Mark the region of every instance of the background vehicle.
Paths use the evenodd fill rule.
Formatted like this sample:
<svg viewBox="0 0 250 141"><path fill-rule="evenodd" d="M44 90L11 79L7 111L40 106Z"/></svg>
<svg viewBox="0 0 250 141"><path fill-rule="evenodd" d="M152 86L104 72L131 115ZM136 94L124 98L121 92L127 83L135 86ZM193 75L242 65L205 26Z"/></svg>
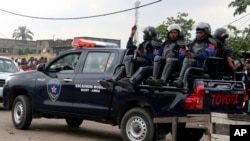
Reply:
<svg viewBox="0 0 250 141"><path fill-rule="evenodd" d="M3 93L3 104L5 108L12 109L12 118L14 126L18 129L28 129L33 118L39 118L43 117L50 118L65 118L68 126L77 127L85 120L90 120L114 125L118 125L121 130L122 138L126 140L142 141L159 140L164 138L171 128L171 124L153 124L153 117L161 117L184 116L188 114L206 114L210 112L241 113L244 95L244 84L240 81L231 81L196 78L188 79L188 82L193 82L188 87L182 88L178 88L170 86L154 87L146 85L139 85L135 92L129 92L116 85L111 91L104 88L98 82L103 79L110 79L118 67L122 66L124 58L128 51L124 49L112 48L83 48L81 49L75 49L64 52L46 64L39 66L38 70L11 75L6 82ZM178 128L179 140L186 138L190 140L199 140L203 135L205 129L197 129L185 128L185 124L179 123Z"/></svg>
<svg viewBox="0 0 250 141"><path fill-rule="evenodd" d="M11 74L18 72L19 72L19 70L17 66L15 65L14 61L9 58L2 56L0 56L0 102L2 101L3 93L2 94L3 86L5 83L6 78Z"/></svg>

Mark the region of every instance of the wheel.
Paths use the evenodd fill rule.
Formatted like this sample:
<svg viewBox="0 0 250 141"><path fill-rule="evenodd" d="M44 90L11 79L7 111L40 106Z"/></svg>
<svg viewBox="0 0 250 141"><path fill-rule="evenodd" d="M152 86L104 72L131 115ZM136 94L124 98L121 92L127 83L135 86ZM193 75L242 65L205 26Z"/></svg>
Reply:
<svg viewBox="0 0 250 141"><path fill-rule="evenodd" d="M202 137L205 131L204 129L200 129L184 128L178 128L177 131L177 141L182 141L188 139L190 141L199 141Z"/></svg>
<svg viewBox="0 0 250 141"><path fill-rule="evenodd" d="M68 126L71 127L78 127L82 124L83 120L81 119L77 119L67 118L65 119Z"/></svg>
<svg viewBox="0 0 250 141"><path fill-rule="evenodd" d="M16 97L13 104L12 109L12 120L15 127L15 128L20 129L25 129L29 128L30 125L32 121L32 112L31 103L28 97L29 96L21 95L17 97Z"/></svg>
<svg viewBox="0 0 250 141"><path fill-rule="evenodd" d="M154 137L155 131L154 125L153 122L152 117L149 111L143 108L136 108L129 110L123 117L121 123L121 131L122 139L125 141L152 141Z"/></svg>

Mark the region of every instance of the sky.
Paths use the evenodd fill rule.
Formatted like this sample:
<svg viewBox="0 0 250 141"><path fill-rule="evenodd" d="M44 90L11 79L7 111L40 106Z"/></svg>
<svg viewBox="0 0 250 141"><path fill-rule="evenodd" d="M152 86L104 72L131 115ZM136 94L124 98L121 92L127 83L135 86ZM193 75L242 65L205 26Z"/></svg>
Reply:
<svg viewBox="0 0 250 141"><path fill-rule="evenodd" d="M182 12L188 13L188 18L192 19L196 22L201 22L199 21L207 22L211 25L212 31L217 28L222 27L234 21L233 25L240 29L243 29L250 24L250 15L243 18L242 17L250 12L249 8L247 12L240 15L234 16L233 15L235 8L231 7L229 9L228 4L233 0L151 0L59 0L1 0L0 11L0 38L5 38L12 39L12 35L15 29L16 29L20 26L25 26L34 33L33 40L62 39L72 39L75 37L83 36L92 37L114 39L121 40L121 48L125 48L132 27L135 23L135 10L131 10L124 12L105 16L90 18L86 18L66 20L53 20L30 18L8 13L7 11L18 14L35 17L52 18L66 18L89 17L111 13L130 9L135 7L135 3L139 1L141 6L149 3L156 2L156 3L138 9L138 40L142 42L142 32L145 27L150 26L156 27L166 21L167 17L177 17L178 12L184 13Z"/></svg>

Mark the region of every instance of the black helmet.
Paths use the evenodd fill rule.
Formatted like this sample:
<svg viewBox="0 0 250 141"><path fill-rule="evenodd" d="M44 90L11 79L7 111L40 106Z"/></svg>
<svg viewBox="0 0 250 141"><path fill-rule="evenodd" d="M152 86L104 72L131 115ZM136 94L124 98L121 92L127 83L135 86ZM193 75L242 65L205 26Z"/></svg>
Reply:
<svg viewBox="0 0 250 141"><path fill-rule="evenodd" d="M143 31L143 33L151 38L153 38L157 36L157 33L155 28L151 26L146 27Z"/></svg>
<svg viewBox="0 0 250 141"><path fill-rule="evenodd" d="M211 27L208 23L204 22L199 22L196 27L196 30L201 30L205 32L206 34L211 35Z"/></svg>
<svg viewBox="0 0 250 141"><path fill-rule="evenodd" d="M220 40L223 41L227 38L229 38L229 33L227 29L225 28L220 28L216 29L216 31L214 33L214 37L215 37Z"/></svg>

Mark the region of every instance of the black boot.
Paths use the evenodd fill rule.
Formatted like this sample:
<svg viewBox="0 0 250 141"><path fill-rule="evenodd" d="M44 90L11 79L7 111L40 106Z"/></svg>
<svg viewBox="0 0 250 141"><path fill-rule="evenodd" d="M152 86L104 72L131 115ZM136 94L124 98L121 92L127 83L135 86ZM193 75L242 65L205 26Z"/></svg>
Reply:
<svg viewBox="0 0 250 141"><path fill-rule="evenodd" d="M100 82L99 82L101 86L111 91L113 88L113 87L117 82L119 80L123 77L125 76L125 67L123 66L119 66L121 67L118 67L112 78L113 79L107 80L100 80Z"/></svg>
<svg viewBox="0 0 250 141"><path fill-rule="evenodd" d="M112 79L108 80L100 80L100 82L99 82L102 87L105 88L110 91L113 89L114 83L112 80Z"/></svg>
<svg viewBox="0 0 250 141"><path fill-rule="evenodd" d="M146 82L146 84L153 86L161 86L165 84L166 83L162 80L160 79L156 79L152 78L151 79L147 79Z"/></svg>
<svg viewBox="0 0 250 141"><path fill-rule="evenodd" d="M131 82L129 78L122 78L121 80L117 81L117 85L131 92L135 91L134 90L134 83L132 81Z"/></svg>
<svg viewBox="0 0 250 141"><path fill-rule="evenodd" d="M134 91L134 87L140 82L142 81L143 77L147 77L150 72L152 73L152 68L148 67L140 67L133 75L130 79L128 78L124 78L118 81L117 84L117 85L122 87L123 88L128 90L129 91Z"/></svg>
<svg viewBox="0 0 250 141"><path fill-rule="evenodd" d="M178 88L183 88L184 87L184 83L182 79L181 78L177 78L173 83L173 85L177 87Z"/></svg>
<svg viewBox="0 0 250 141"><path fill-rule="evenodd" d="M192 66L193 59L187 58L185 58L183 62L183 63L179 77L173 82L173 85L179 88L183 88L184 86L183 78L185 73L188 68Z"/></svg>

